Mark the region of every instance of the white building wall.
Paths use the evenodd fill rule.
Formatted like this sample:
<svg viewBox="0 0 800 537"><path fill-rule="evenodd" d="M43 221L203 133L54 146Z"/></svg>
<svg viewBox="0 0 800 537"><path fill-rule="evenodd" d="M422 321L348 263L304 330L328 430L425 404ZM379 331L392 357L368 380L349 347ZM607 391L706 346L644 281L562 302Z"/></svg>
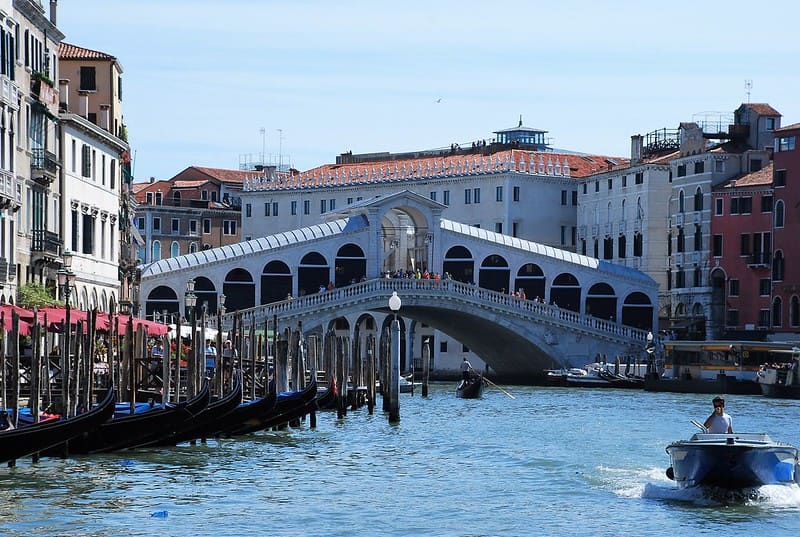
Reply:
<svg viewBox="0 0 800 537"><path fill-rule="evenodd" d="M63 227L64 247L73 253L72 271L77 274L72 303L81 308L98 308L103 311L108 311L110 304L118 302L119 292L119 240L120 174L119 155L123 149L122 142L111 138L109 134L99 130L84 119L69 115L69 119L62 118L62 145L64 149L61 221ZM91 164L91 172L87 178L83 174L84 146L88 147L87 153ZM83 223L90 219L93 230L86 229ZM90 232L92 247L90 252L86 241ZM73 213L77 214L77 226L73 220Z"/></svg>

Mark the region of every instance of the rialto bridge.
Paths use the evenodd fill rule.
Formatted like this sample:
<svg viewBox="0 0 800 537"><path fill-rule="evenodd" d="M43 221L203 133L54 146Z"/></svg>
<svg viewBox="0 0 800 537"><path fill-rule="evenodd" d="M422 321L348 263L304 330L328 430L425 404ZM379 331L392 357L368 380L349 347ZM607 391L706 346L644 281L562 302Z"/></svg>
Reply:
<svg viewBox="0 0 800 537"><path fill-rule="evenodd" d="M388 299L394 289L402 299L403 350L400 366L406 369L421 356L422 341L432 337L433 369L455 369L463 354L473 352L501 378L520 379L539 376L544 368L583 364L602 354L607 357L640 353L656 320L657 284L640 271L441 218L445 206L407 190L392 195L359 202L327 223L151 263L141 269L140 306L148 317L161 315L189 317L183 302L188 280L193 280L197 317L204 311L212 318L217 312L220 294L225 294L226 318L237 312L256 323L277 318L279 329L301 325L304 332L324 333L333 328L356 341L383 328L390 317ZM397 278L399 270L414 277ZM512 293L524 290L524 298Z"/></svg>

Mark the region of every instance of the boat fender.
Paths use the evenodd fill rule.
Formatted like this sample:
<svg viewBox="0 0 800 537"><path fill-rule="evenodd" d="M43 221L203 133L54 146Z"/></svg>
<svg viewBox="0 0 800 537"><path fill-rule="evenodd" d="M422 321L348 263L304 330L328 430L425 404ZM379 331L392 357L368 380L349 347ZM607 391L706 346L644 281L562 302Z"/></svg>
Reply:
<svg viewBox="0 0 800 537"><path fill-rule="evenodd" d="M670 467L666 469L666 475L668 479L673 480L675 480L673 467Z"/></svg>

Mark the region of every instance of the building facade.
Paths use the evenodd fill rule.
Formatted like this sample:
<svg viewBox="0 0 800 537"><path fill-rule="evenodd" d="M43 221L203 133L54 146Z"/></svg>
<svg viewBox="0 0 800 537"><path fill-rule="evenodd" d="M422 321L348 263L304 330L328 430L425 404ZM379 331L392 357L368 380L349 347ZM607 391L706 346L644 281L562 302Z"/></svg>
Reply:
<svg viewBox="0 0 800 537"><path fill-rule="evenodd" d="M83 309L97 308L102 311L118 310L121 303L131 303L130 286L123 283L132 275L119 267L130 266L130 259L125 259L130 239L125 214L125 203L129 180L127 157L130 153L122 113L122 65L113 55L62 42L59 49L60 76L59 81L59 127L61 155L60 181L61 203L60 212L61 218L60 233L63 238L64 251L69 250L73 256L72 270L76 275L71 297L72 303Z"/></svg>
<svg viewBox="0 0 800 537"><path fill-rule="evenodd" d="M143 264L240 242L242 238L240 202L239 195L245 172L197 167L190 167L170 179L135 184L134 189L137 206L135 212L135 225L144 242L137 250L138 258Z"/></svg>

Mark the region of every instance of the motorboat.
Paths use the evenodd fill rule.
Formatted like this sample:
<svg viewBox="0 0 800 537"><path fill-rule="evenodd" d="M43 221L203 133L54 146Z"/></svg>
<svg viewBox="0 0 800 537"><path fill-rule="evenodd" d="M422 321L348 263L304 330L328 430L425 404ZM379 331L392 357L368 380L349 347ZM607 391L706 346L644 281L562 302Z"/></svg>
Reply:
<svg viewBox="0 0 800 537"><path fill-rule="evenodd" d="M746 433L716 434L701 432L693 435L690 439L673 442L666 447L666 451L670 458L671 465L667 470L667 477L674 479L680 488L688 488L702 486L729 489L742 489L777 484L794 484L798 476L798 448L789 444L772 440L766 433ZM702 429L706 429L697 422L692 422Z"/></svg>

